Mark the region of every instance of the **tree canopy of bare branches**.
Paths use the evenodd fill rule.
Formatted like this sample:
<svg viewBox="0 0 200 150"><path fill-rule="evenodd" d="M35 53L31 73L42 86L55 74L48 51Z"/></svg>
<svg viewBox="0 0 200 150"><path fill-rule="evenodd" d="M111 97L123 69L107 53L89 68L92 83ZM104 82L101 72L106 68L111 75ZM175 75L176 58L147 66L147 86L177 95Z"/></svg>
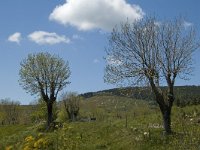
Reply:
<svg viewBox="0 0 200 150"><path fill-rule="evenodd" d="M78 96L78 94L74 92L70 92L65 94L62 96L62 101L64 105L65 111L67 112L68 118L69 120L74 121L76 120L79 113L80 107L80 102L81 98L82 97Z"/></svg>
<svg viewBox="0 0 200 150"><path fill-rule="evenodd" d="M154 17L147 17L137 22L132 24L128 22L123 23L119 26L114 28L109 39L109 45L106 51L107 55L106 58L107 64L105 70L105 77L104 75L105 82L116 84L122 83L123 84L127 83L133 85L143 85L147 83L151 86L152 90L154 93L156 102L158 103L162 114L164 122L164 126L166 133L171 133L171 109L173 104L174 98L174 94L173 89L177 76L184 79L188 78L192 71L192 55L195 50L199 48L199 43L197 40L194 28L192 26L187 28L184 25L184 18L179 18L174 20L158 23ZM161 82L166 83L168 88L166 95L161 89L160 85Z"/></svg>

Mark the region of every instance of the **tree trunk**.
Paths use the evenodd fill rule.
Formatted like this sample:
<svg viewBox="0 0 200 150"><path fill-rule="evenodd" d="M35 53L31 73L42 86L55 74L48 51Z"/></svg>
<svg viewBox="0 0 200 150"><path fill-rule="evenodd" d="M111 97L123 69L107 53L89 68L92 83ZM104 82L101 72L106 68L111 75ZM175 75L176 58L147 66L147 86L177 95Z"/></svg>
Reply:
<svg viewBox="0 0 200 150"><path fill-rule="evenodd" d="M167 99L165 102L165 98L162 91L157 87L156 86L154 83L154 82L153 78L149 78L150 83L152 90L154 93L157 104L158 103L160 110L162 114L163 120L164 129L166 133L166 134L170 134L172 133L171 128L171 109L173 105L174 98L173 89L173 84L168 85L168 92Z"/></svg>
<svg viewBox="0 0 200 150"><path fill-rule="evenodd" d="M75 121L74 112L72 110L71 115L71 119L70 117L71 121Z"/></svg>
<svg viewBox="0 0 200 150"><path fill-rule="evenodd" d="M173 104L175 97L174 99L174 94L173 85L170 81L168 84L168 89L167 100L167 104L165 104L165 109L163 113L164 128L166 133L166 134L170 134L172 133L171 128L171 111Z"/></svg>
<svg viewBox="0 0 200 150"><path fill-rule="evenodd" d="M163 116L163 121L164 129L166 133L167 134L171 134L172 133L171 128L171 107L167 107L167 109L166 107L162 114Z"/></svg>
<svg viewBox="0 0 200 150"><path fill-rule="evenodd" d="M51 102L47 102L47 109L48 113L47 124L48 129L49 128L51 123L52 123L52 113L53 103Z"/></svg>

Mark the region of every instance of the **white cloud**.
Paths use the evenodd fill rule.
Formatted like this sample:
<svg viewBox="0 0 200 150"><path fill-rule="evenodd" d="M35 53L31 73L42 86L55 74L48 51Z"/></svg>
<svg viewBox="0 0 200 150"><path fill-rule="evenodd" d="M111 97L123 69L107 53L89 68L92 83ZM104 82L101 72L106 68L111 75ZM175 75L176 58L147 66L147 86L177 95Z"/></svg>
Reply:
<svg viewBox="0 0 200 150"><path fill-rule="evenodd" d="M106 35L111 34L107 31L103 30L99 30L99 33L102 35Z"/></svg>
<svg viewBox="0 0 200 150"><path fill-rule="evenodd" d="M35 42L35 43L43 45L43 44L47 44L51 45L61 43L69 43L70 41L70 39L63 35L59 35L53 32L54 33L51 33L43 31L36 31L28 35L28 37L30 40Z"/></svg>
<svg viewBox="0 0 200 150"><path fill-rule="evenodd" d="M113 65L114 65L118 66L122 64L122 61L118 59L111 55L112 56L108 56L106 60L108 64Z"/></svg>
<svg viewBox="0 0 200 150"><path fill-rule="evenodd" d="M154 21L155 26L159 26L158 27L162 24L160 21L156 21L155 23Z"/></svg>
<svg viewBox="0 0 200 150"><path fill-rule="evenodd" d="M99 63L101 61L98 59L94 59L93 62L95 63Z"/></svg>
<svg viewBox="0 0 200 150"><path fill-rule="evenodd" d="M76 40L83 39L80 35L74 34L72 37L72 39Z"/></svg>
<svg viewBox="0 0 200 150"><path fill-rule="evenodd" d="M111 31L114 26L128 19L131 21L135 21L142 18L144 15L144 13L140 6L136 5L132 5L127 3L126 0L66 0L66 3L62 5L57 6L50 15L49 19L57 22L64 25L71 25L76 27L80 30L103 29L101 30Z"/></svg>
<svg viewBox="0 0 200 150"><path fill-rule="evenodd" d="M13 34L8 37L8 41L13 42L17 42L15 43L20 44L21 38L21 33L17 32Z"/></svg>
<svg viewBox="0 0 200 150"><path fill-rule="evenodd" d="M187 28L193 26L193 23L185 21L184 20L183 24L185 28Z"/></svg>

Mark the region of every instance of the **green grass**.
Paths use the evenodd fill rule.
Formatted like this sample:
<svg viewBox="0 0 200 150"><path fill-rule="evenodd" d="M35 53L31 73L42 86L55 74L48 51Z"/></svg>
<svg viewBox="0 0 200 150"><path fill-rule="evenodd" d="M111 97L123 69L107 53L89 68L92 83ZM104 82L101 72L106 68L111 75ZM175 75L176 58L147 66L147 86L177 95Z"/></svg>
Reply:
<svg viewBox="0 0 200 150"><path fill-rule="evenodd" d="M0 132L1 130L0 135L0 139L2 139L6 137L6 136L10 136L14 134L17 134L25 130L28 126L26 125L6 125L4 126L0 126Z"/></svg>
<svg viewBox="0 0 200 150"><path fill-rule="evenodd" d="M23 141L23 137L27 134L28 134L32 131L28 128L30 125L6 125L4 126L0 126L0 150L4 149L7 145L12 145L18 143L16 142L20 142Z"/></svg>
<svg viewBox="0 0 200 150"><path fill-rule="evenodd" d="M157 107L153 107L142 101L133 100L129 98L110 96L96 96L82 102L81 107L81 117L89 117L93 116L97 118L97 120L92 122L71 122L73 123L65 122L63 128L59 128L52 132L44 133L41 134L36 130L36 126L29 127L25 126L0 126L0 145L1 143L3 148L12 145L9 149L17 150L26 149L30 148L30 149L67 150L81 150L123 150L175 150L173 149L182 150L196 150L200 149L200 123L197 122L200 118L200 106L190 106L183 108L174 107L172 111L172 128L175 133L171 135L167 136L164 135L162 125L162 120L159 109Z"/></svg>

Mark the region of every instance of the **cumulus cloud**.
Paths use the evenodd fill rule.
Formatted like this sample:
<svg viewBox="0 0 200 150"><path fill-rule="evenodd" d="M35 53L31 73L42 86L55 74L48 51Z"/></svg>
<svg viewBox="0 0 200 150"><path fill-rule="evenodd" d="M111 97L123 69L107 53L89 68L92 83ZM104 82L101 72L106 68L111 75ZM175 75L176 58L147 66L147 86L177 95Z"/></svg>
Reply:
<svg viewBox="0 0 200 150"><path fill-rule="evenodd" d="M21 33L17 32L13 34L8 37L8 41L13 42L17 42L15 43L20 44L21 38Z"/></svg>
<svg viewBox="0 0 200 150"><path fill-rule="evenodd" d="M103 29L101 30L111 31L114 26L120 23L129 19L129 21L135 21L142 18L144 15L144 13L140 6L132 4L132 5L127 3L126 0L66 0L66 2L62 5L57 6L50 15L49 18L50 20L55 21L61 24L66 25L71 25L76 27L80 30Z"/></svg>
<svg viewBox="0 0 200 150"><path fill-rule="evenodd" d="M53 32L54 33L51 33L43 31L36 31L28 35L28 38L32 41L36 43L41 45L45 44L54 45L52 44L65 43L69 43L70 41L71 40L63 35L59 35Z"/></svg>
<svg viewBox="0 0 200 150"><path fill-rule="evenodd" d="M112 55L111 55L107 57L106 60L109 65L114 65L118 66L122 64L122 61L116 58Z"/></svg>
<svg viewBox="0 0 200 150"><path fill-rule="evenodd" d="M100 60L98 59L94 59L93 62L96 63L100 63Z"/></svg>
<svg viewBox="0 0 200 150"><path fill-rule="evenodd" d="M75 33L72 37L72 39L77 40L79 40L83 39L80 35L76 34Z"/></svg>
<svg viewBox="0 0 200 150"><path fill-rule="evenodd" d="M162 23L158 21L154 22L155 26L160 26Z"/></svg>
<svg viewBox="0 0 200 150"><path fill-rule="evenodd" d="M191 27L193 24L193 23L185 21L184 20L183 24L185 28Z"/></svg>

